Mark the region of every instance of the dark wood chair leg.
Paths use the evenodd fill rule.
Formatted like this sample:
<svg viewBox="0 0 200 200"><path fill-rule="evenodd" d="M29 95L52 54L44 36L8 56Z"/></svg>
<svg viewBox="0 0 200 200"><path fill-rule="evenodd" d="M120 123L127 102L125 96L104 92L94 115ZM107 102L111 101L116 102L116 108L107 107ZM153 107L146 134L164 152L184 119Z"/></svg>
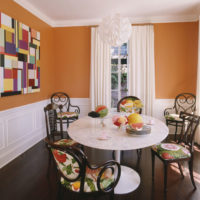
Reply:
<svg viewBox="0 0 200 200"><path fill-rule="evenodd" d="M167 173L168 169L167 171L168 167L168 164L166 163L164 163L164 192L167 192Z"/></svg>
<svg viewBox="0 0 200 200"><path fill-rule="evenodd" d="M176 126L175 130L174 141L176 141L177 137L177 132L178 124L176 122L175 128Z"/></svg>
<svg viewBox="0 0 200 200"><path fill-rule="evenodd" d="M196 186L193 175L193 160L192 158L189 162L189 170L192 183L194 187L195 190L196 188Z"/></svg>
<svg viewBox="0 0 200 200"><path fill-rule="evenodd" d="M112 159L115 160L115 151L112 151Z"/></svg>
<svg viewBox="0 0 200 200"><path fill-rule="evenodd" d="M125 156L124 155L124 151L121 151L121 157Z"/></svg>
<svg viewBox="0 0 200 200"><path fill-rule="evenodd" d="M141 158L142 153L142 149L138 149L136 150L137 152L138 160L142 159Z"/></svg>
<svg viewBox="0 0 200 200"><path fill-rule="evenodd" d="M155 166L155 154L151 149L152 161L152 181L154 184L154 172L155 168L154 170Z"/></svg>
<svg viewBox="0 0 200 200"><path fill-rule="evenodd" d="M184 176L181 164L178 162L178 166L180 171L180 173L183 179L184 177Z"/></svg>

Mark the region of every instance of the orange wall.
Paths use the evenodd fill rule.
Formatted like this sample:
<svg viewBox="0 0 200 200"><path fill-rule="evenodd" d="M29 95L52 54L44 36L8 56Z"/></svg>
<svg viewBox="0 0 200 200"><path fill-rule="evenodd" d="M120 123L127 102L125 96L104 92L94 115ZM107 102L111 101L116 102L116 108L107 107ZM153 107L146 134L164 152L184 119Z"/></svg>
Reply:
<svg viewBox="0 0 200 200"><path fill-rule="evenodd" d="M41 92L32 94L20 95L0 98L0 110L4 110L10 108L19 106L35 102L49 98L52 93L58 91L63 91L69 94L70 97L77 98L89 98L90 78L90 37L91 39L90 27L76 27L52 28L15 3L11 0L0 0L0 11L41 32ZM198 25L197 21L192 23L171 23L155 24L155 56L156 78L156 98L174 98L179 92L191 92L195 93L196 87L197 58L198 42Z"/></svg>
<svg viewBox="0 0 200 200"><path fill-rule="evenodd" d="M54 40L55 46L54 48L55 52L54 56L56 60L55 62L56 74L56 91L62 91L67 93L70 97L77 98L89 98L90 76L90 36L91 38L90 31L90 27L66 27L64 28L54 28Z"/></svg>
<svg viewBox="0 0 200 200"><path fill-rule="evenodd" d="M191 23L171 23L155 24L155 60L156 82L156 98L162 98L160 99L171 98L175 98L176 95L183 92L187 92L196 93L196 81L198 53L198 22L193 22Z"/></svg>
<svg viewBox="0 0 200 200"><path fill-rule="evenodd" d="M54 63L53 57L54 59L53 52L53 31L51 27L43 22L15 3L11 0L0 0L0 11L29 26L35 29L41 33L41 91L37 93L31 94L21 95L17 95L8 97L4 97L0 98L0 110L4 110L10 108L19 106L39 101L45 99L49 98L50 94L52 93L52 89L54 88L54 68L53 61Z"/></svg>
<svg viewBox="0 0 200 200"><path fill-rule="evenodd" d="M156 88L156 98L174 98L178 93L185 92L190 92L195 93L196 89L197 54L198 46L198 22L193 22L191 23L169 23L155 24L155 56ZM56 69L56 91L64 91L70 95L70 97L89 98L90 58L90 39L91 35L90 31L90 27L71 27L69 28L54 28L55 54L56 61L55 65Z"/></svg>

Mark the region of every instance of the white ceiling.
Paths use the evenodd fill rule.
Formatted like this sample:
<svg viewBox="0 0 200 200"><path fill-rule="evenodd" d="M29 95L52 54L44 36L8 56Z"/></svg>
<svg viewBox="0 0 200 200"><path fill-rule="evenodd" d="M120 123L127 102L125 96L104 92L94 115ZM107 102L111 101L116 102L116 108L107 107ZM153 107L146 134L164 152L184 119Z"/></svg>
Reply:
<svg viewBox="0 0 200 200"><path fill-rule="evenodd" d="M181 21L179 22L190 21L196 21L200 13L200 0L13 0L25 8L50 25L55 27L62 26L69 26L94 25L99 24L102 18L111 14L118 13L124 16L129 17L132 23L167 22L174 22Z"/></svg>

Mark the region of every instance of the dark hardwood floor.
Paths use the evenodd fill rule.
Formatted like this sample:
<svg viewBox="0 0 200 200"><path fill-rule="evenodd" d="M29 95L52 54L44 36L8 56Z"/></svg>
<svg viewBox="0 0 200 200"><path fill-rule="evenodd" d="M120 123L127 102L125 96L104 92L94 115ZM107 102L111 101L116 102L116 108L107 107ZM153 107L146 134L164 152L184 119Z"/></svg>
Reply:
<svg viewBox="0 0 200 200"><path fill-rule="evenodd" d="M0 170L0 200L56 200L57 189L54 165L51 165L50 174L50 178L46 179L46 175L48 164L48 152L43 141L41 141L33 147ZM141 178L141 184L137 190L127 195L115 195L115 200L149 200L151 199L160 200L164 199L169 200L188 200L186 199L196 200L200 200L200 152L196 147L195 153L194 172L197 188L194 192L188 171L187 162L184 170L185 177L183 180L176 165L170 166L168 173L168 189L167 196L164 196L163 187L163 164L156 158L155 179L155 183L152 187L151 174L151 156L150 147L142 150L142 155L139 165L137 161L136 151L125 151L121 163L137 170ZM90 161L97 164L103 162L112 158L112 152L108 151L94 150L95 149L86 148L85 150ZM65 199L82 199L81 197L73 196L69 193L65 193ZM104 199L109 199L109 196L104 196L102 197L95 197L95 199L101 200ZM89 200L94 198L86 198Z"/></svg>

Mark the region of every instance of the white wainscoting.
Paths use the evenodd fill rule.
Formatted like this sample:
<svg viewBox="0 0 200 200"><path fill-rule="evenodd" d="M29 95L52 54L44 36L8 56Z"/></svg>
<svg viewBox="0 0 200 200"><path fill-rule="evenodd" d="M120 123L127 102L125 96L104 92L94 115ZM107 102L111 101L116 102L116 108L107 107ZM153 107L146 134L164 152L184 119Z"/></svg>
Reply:
<svg viewBox="0 0 200 200"><path fill-rule="evenodd" d="M88 112L90 112L90 99L88 98L71 98L71 104L74 105L78 105L80 108L80 117L82 117L88 115Z"/></svg>
<svg viewBox="0 0 200 200"><path fill-rule="evenodd" d="M0 112L0 168L2 167L34 145L46 136L44 113L43 109L49 102L49 100L44 100L42 101L15 108L6 110ZM174 99L156 99L155 104L155 109L154 116L159 119L164 121L163 113L165 108L173 106ZM79 105L81 112L80 117L87 115L90 110L90 98L71 98L71 105ZM170 132L174 130L172 129Z"/></svg>
<svg viewBox="0 0 200 200"><path fill-rule="evenodd" d="M164 111L166 108L170 108L173 107L174 103L175 100L173 99L156 99L154 105L154 117L155 117L163 121L165 121L164 116Z"/></svg>
<svg viewBox="0 0 200 200"><path fill-rule="evenodd" d="M154 117L163 121L164 123L165 121L164 114L164 110L167 108L172 108L174 104L175 99L157 99L155 100L154 111ZM169 126L169 134L174 134L175 132L175 127L171 126Z"/></svg>
<svg viewBox="0 0 200 200"><path fill-rule="evenodd" d="M38 102L6 110L0 112L0 168L2 167L15 158L24 152L35 144L42 139L45 135L45 128L44 113L43 108L48 102L48 100Z"/></svg>
<svg viewBox="0 0 200 200"><path fill-rule="evenodd" d="M49 102L49 100L44 100L39 102L38 102L6 110L0 112L0 168L1 168L18 156L34 145L46 136L46 129L45 124L44 113L43 109ZM88 98L71 98L71 104L79 106L81 111L80 116L81 117L85 115L89 112L90 108L90 102Z"/></svg>

